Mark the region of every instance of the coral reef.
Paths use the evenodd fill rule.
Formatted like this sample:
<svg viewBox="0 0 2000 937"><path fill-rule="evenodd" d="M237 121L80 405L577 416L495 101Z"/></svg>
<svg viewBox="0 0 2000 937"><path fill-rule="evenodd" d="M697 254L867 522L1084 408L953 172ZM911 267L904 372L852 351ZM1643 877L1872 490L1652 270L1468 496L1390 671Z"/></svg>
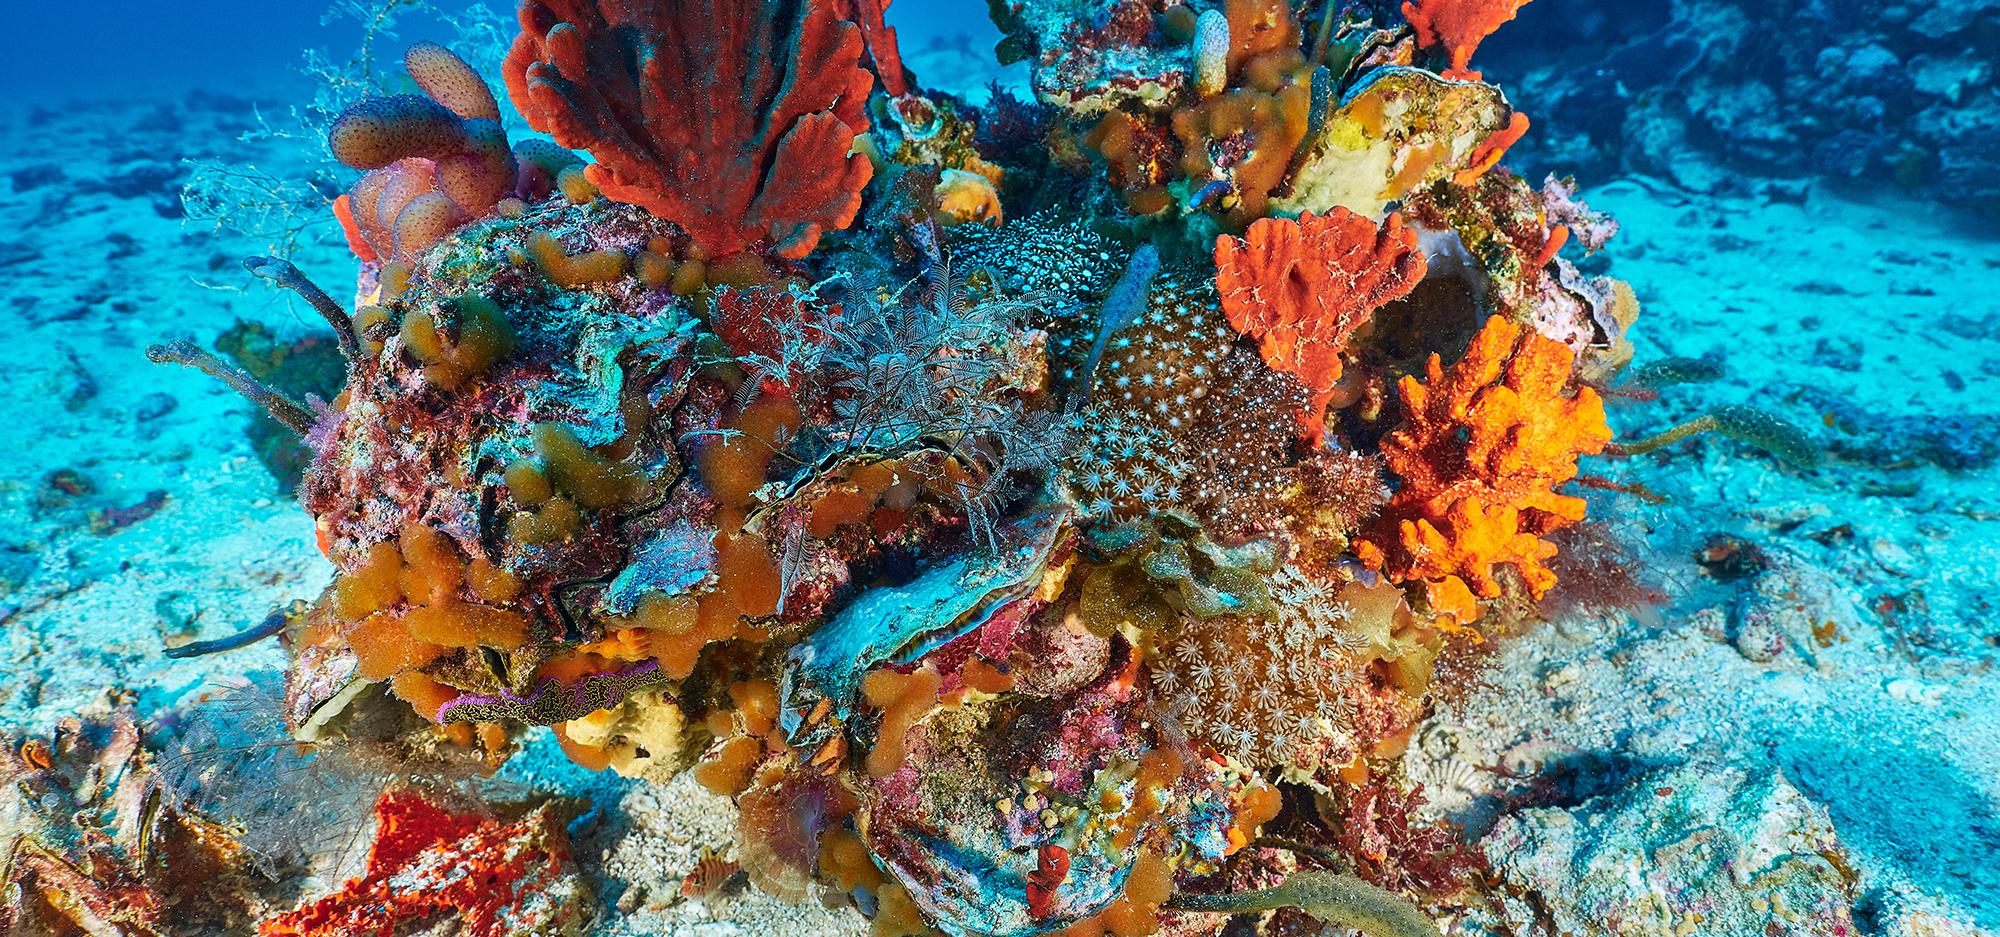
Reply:
<svg viewBox="0 0 2000 937"><path fill-rule="evenodd" d="M366 174L338 205L365 269L351 314L279 261L253 260L250 271L304 296L336 331L347 381L333 399L300 399L179 342L156 353L220 375L297 433L313 455L299 492L337 577L316 603L217 648L278 631L291 656L282 711L295 734L320 746L363 737L495 766L545 734L582 768L661 780L683 772L736 804L736 864L759 890L858 908L882 935L1215 934L1233 914L1321 920L1382 936L1426 932L1426 911L1479 884L1451 829L1414 816L1421 799L1389 781L1437 689L1464 680L1488 609L1525 619L1555 583L1553 534L1583 519L1585 501L1559 491L1611 439L1596 390L1626 362L1636 300L1557 255L1600 248L1615 227L1557 180L1536 191L1496 164L1528 125L1466 60L1512 5L1422 3L1392 26L1267 0L994 4L1049 113L1033 121L922 90L903 67L879 1L524 2L503 79L529 124L594 157L588 165L548 144L508 146L479 77L441 47L414 47L404 63L423 93L357 103L331 129L334 154ZM554 807L491 814L398 786L377 804L379 834L363 876L262 926L267 935L413 927L457 908L468 933L574 933L583 896Z"/></svg>

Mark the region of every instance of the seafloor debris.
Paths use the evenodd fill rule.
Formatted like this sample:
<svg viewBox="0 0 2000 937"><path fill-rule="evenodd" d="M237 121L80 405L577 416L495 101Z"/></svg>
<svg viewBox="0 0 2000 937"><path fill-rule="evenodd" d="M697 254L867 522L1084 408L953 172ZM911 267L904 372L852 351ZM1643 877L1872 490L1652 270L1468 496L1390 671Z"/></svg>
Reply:
<svg viewBox="0 0 2000 937"><path fill-rule="evenodd" d="M1512 887L1494 908L1517 928L1548 926L1557 932L1666 937L1685 934L1850 935L1861 933L1849 915L1857 884L1854 871L1824 809L1805 797L1780 773L1751 774L1737 768L1700 762L1658 769L1638 776L1623 790L1594 799L1576 810L1533 808L1502 819L1485 844L1496 871Z"/></svg>
<svg viewBox="0 0 2000 937"><path fill-rule="evenodd" d="M121 709L100 717L63 719L49 737L0 736L0 818L5 818L0 838L0 931L9 934L112 934L149 937L196 931L244 932L266 909L256 894L249 857L231 829L165 798L154 763L131 712Z"/></svg>
<svg viewBox="0 0 2000 937"><path fill-rule="evenodd" d="M348 381L331 401L301 401L178 344L159 356L211 369L301 434L314 456L299 490L338 579L282 632L293 658L284 710L294 731L320 745L393 730L502 761L538 725L579 765L657 778L684 771L737 801L740 869L766 891L854 905L885 935L1213 934L1234 914L1295 927L1305 914L1379 934L1407 934L1481 885L1480 860L1417 810L1395 767L1436 686L1465 679L1472 647L1528 616L1556 580L1557 532L1582 520L1586 502L1558 491L1611 439L1598 391L1628 360L1637 303L1622 283L1582 274L1560 251L1598 248L1616 227L1553 180L1539 192L1497 164L1528 122L1467 65L1472 49L1519 4L1444 0L1405 5L1410 24L1283 0L995 2L1012 53L1032 59L1040 104L980 110L912 86L875 2L525 0L504 83L530 125L591 156L506 140L480 77L442 47L417 46L405 62L423 94L360 102L331 128L335 155L367 173L336 206L365 269L351 314L279 261L253 260L251 270L305 296L337 331ZM266 933L333 933L466 908L474 933L566 933L582 893L547 810L510 820L454 815L412 794L389 795L371 868L343 892L266 923Z"/></svg>

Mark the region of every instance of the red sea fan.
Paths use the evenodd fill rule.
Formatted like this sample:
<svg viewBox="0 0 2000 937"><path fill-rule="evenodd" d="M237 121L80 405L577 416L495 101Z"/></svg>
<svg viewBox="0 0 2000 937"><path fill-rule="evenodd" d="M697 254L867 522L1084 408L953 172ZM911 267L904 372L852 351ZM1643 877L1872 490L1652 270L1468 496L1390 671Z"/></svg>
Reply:
<svg viewBox="0 0 2000 937"><path fill-rule="evenodd" d="M840 18L853 22L860 28L866 41L866 47L883 91L891 97L901 97L910 91L909 79L901 61L895 28L886 24L885 17L890 0L834 0Z"/></svg>
<svg viewBox="0 0 2000 937"><path fill-rule="evenodd" d="M1263 358L1274 368L1297 376L1313 396L1303 418L1305 435L1316 440L1323 431L1323 411L1343 370L1339 355L1353 332L1380 306L1408 294L1423 277L1427 266L1414 232L1404 226L1400 215L1391 214L1381 225L1341 207L1320 217L1307 213L1296 219L1268 218L1253 223L1242 238L1220 237L1215 244L1216 284L1227 319L1235 329L1258 340Z"/></svg>
<svg viewBox="0 0 2000 937"><path fill-rule="evenodd" d="M830 0L527 0L519 12L522 30L503 65L510 96L531 126L597 158L587 177L609 198L638 205L682 227L710 259L767 246L783 257L800 258L812 251L824 229L842 229L853 220L872 169L866 157L849 153L855 136L869 127L862 108L874 78L858 65L864 38L854 25L837 19Z"/></svg>
<svg viewBox="0 0 2000 937"><path fill-rule="evenodd" d="M1382 887L1441 897L1452 895L1479 877L1486 869L1485 857L1461 840L1456 830L1447 823L1423 820L1417 812L1426 802L1419 787L1405 791L1386 778L1376 776L1354 788L1343 805L1338 839L1344 852L1355 861L1357 876Z"/></svg>

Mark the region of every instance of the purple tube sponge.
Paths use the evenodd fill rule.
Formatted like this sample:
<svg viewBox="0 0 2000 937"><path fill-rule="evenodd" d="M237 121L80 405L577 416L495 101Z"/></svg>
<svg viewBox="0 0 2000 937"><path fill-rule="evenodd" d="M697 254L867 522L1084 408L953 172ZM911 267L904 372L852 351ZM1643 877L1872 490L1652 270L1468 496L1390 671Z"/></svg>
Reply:
<svg viewBox="0 0 2000 937"><path fill-rule="evenodd" d="M446 725L463 722L500 722L511 720L530 725L549 725L567 721L617 705L632 693L650 686L670 682L655 660L648 660L626 669L587 675L573 685L565 686L550 677L526 695L516 695L505 690L493 696L470 694L462 695L444 704L439 710L438 722Z"/></svg>

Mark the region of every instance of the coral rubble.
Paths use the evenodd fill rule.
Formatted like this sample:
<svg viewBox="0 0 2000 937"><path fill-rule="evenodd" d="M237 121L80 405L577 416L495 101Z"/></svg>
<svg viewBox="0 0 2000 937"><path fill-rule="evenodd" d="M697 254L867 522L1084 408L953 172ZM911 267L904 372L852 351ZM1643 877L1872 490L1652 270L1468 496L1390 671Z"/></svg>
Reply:
<svg viewBox="0 0 2000 937"><path fill-rule="evenodd" d="M758 888L858 907L882 934L1217 934L1228 915L1310 915L1378 934L1407 934L1478 881L1450 829L1419 818L1396 765L1435 689L1462 676L1494 608L1518 621L1551 589L1556 531L1583 519L1585 502L1559 491L1611 439L1596 390L1627 360L1636 301L1558 256L1567 242L1594 251L1615 228L1556 181L1539 193L1496 164L1528 124L1466 61L1516 3L1406 3L1410 23L1379 23L1284 0L995 2L1012 51L1033 60L1038 104L977 108L915 85L875 2L524 0L503 79L528 123L591 160L543 142L508 143L481 77L440 46L416 46L404 62L423 94L360 101L329 130L334 155L365 174L335 206L365 267L351 314L272 260L251 269L310 298L340 335L347 383L333 399L301 401L177 345L159 356L212 368L300 432L313 457L299 490L338 578L282 631L292 656L284 713L302 739L396 733L499 763L542 726L580 766L658 779L686 771L739 806L737 862ZM458 907L471 933L569 933L582 892L549 807L513 819L454 813L412 792L390 793L367 872L340 892L264 922L269 935L396 927Z"/></svg>

